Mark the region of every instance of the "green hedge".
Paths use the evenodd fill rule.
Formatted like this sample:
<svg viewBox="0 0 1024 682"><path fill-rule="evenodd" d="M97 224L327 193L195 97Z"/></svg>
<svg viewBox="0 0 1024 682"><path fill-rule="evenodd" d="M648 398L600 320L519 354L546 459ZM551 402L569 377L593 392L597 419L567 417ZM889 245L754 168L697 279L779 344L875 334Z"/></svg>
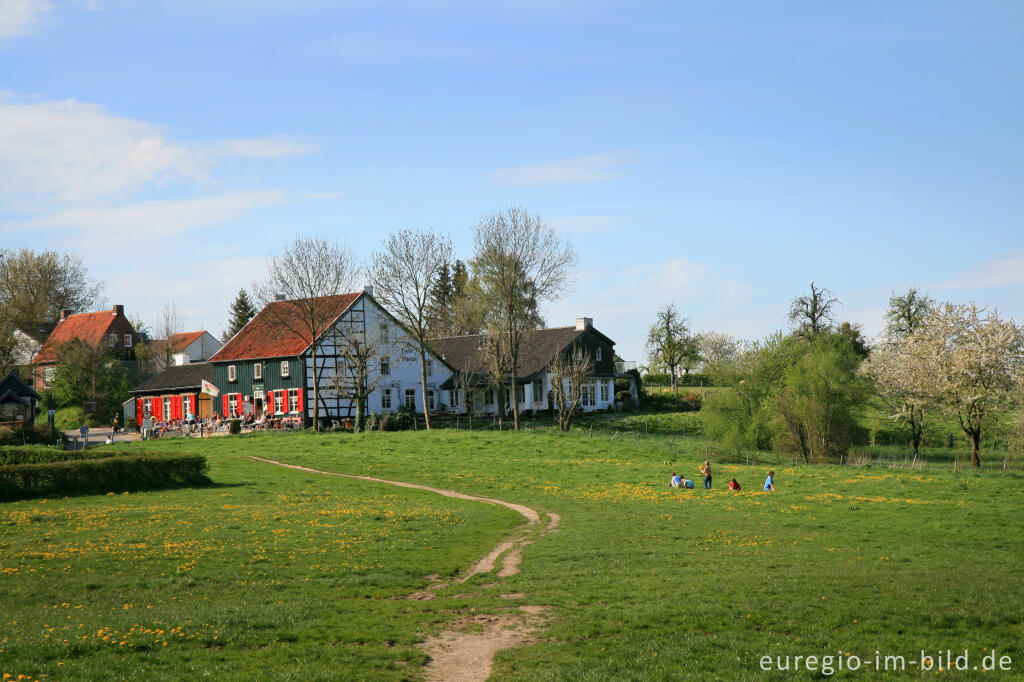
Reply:
<svg viewBox="0 0 1024 682"><path fill-rule="evenodd" d="M0 447L0 465L33 464L40 464L66 460L91 459L110 457L110 450L96 450L68 451L54 447L36 446L27 446L25 447Z"/></svg>
<svg viewBox="0 0 1024 682"><path fill-rule="evenodd" d="M0 499L12 499L30 494L51 493L98 492L136 488L142 485L163 485L182 482L189 483L206 482L205 472L209 469L205 456L190 454L146 454L71 460L42 463L11 464L0 466Z"/></svg>

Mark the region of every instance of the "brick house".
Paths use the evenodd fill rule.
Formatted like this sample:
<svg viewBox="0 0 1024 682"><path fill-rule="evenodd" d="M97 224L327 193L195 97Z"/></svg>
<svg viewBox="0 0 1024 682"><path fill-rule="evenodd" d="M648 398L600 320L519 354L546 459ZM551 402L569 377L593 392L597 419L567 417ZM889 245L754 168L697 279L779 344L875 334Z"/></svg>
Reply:
<svg viewBox="0 0 1024 682"><path fill-rule="evenodd" d="M50 335L32 360L32 372L34 388L38 391L50 389L55 378L61 346L77 339L93 346L103 348L110 356L120 360L127 361L135 359L135 347L140 340L140 336L125 315L123 305L115 305L111 310L94 312L73 314L63 311Z"/></svg>

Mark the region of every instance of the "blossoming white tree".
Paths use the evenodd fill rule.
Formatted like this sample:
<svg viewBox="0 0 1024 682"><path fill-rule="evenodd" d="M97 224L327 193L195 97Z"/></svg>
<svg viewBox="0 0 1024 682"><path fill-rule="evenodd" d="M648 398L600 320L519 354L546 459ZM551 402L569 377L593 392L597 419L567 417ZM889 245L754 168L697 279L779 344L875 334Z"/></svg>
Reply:
<svg viewBox="0 0 1024 682"><path fill-rule="evenodd" d="M993 417L1013 400L1014 392L1024 377L1024 329L1008 319L1001 318L997 311L987 312L973 303L966 305L944 303L935 307L918 329L902 341L903 348L876 366L891 366L888 381L912 406L923 400L933 400L953 413L971 442L973 466L981 467L980 443L983 429L989 425Z"/></svg>

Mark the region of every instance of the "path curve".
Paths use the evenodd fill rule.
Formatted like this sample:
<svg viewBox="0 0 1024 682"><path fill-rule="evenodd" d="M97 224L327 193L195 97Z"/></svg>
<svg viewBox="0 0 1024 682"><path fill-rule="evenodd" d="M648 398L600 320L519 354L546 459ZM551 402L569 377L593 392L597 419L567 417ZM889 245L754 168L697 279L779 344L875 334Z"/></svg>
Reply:
<svg viewBox="0 0 1024 682"><path fill-rule="evenodd" d="M520 606L520 617L475 616L461 622L458 628L427 639L420 647L431 656L425 671L429 680L468 682L484 681L489 677L494 656L497 651L534 642L534 632L545 622L547 607ZM310 473L367 481L432 492L447 497L482 502L512 509L526 518L527 523L509 538L504 540L484 557L474 562L465 575L455 579L453 583L464 583L474 575L491 572L500 558L502 566L497 577L506 577L519 573L522 549L535 541L541 514L530 507L493 498L482 497L429 486L368 476L330 472L249 455L253 460ZM433 599L437 590L448 587L451 583L436 582L425 592L417 592L400 598L411 599ZM538 533L542 537L557 530L562 518L557 513L547 512L547 525ZM483 627L482 632L467 632L465 627L470 624Z"/></svg>

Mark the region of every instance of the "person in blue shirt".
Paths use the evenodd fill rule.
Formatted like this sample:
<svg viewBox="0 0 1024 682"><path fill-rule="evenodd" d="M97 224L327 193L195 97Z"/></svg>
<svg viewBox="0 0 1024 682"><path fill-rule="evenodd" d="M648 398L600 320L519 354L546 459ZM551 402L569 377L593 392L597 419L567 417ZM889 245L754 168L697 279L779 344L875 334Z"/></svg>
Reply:
<svg viewBox="0 0 1024 682"><path fill-rule="evenodd" d="M680 477L677 473L673 472L669 484L670 487L677 488L682 485L682 481Z"/></svg>
<svg viewBox="0 0 1024 682"><path fill-rule="evenodd" d="M775 473L774 470L771 470L768 475L765 481L764 486L764 491L769 492L776 492L774 486L773 478Z"/></svg>

